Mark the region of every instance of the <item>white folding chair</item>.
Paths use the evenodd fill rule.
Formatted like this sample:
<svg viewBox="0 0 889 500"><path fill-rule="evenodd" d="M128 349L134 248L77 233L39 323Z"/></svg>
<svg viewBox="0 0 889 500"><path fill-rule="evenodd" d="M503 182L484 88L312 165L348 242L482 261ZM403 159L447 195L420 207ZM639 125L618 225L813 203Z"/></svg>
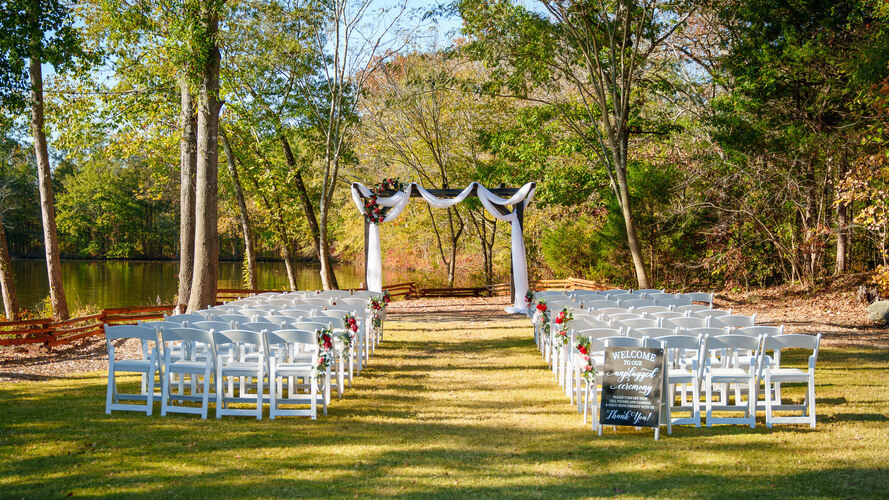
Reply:
<svg viewBox="0 0 889 500"><path fill-rule="evenodd" d="M635 294L648 295L660 293L664 293L666 291L663 289L640 289L638 290L633 290L634 295Z"/></svg>
<svg viewBox="0 0 889 500"><path fill-rule="evenodd" d="M646 317L654 318L660 320L662 325L664 324L666 320L678 318L685 318L685 314L678 312L674 312L664 312L644 313ZM634 310L634 312L638 312L638 310ZM661 307L660 305L656 307Z"/></svg>
<svg viewBox="0 0 889 500"><path fill-rule="evenodd" d="M332 306L332 298L313 296L312 297L303 299L299 302L302 304L314 306L320 309L326 308Z"/></svg>
<svg viewBox="0 0 889 500"><path fill-rule="evenodd" d="M104 329L109 360L108 379L106 398L106 414L110 414L113 410L130 411L143 411L148 415L152 415L154 397L155 375L160 375L159 356L157 333L154 328L143 326L127 325L113 326L105 325ZM139 340L142 347L143 359L128 359L116 360L114 341L122 339L134 339ZM141 390L140 394L130 393L119 393L116 376L118 372L133 373L141 374ZM118 402L122 400L146 401L146 404L125 404Z"/></svg>
<svg viewBox="0 0 889 500"><path fill-rule="evenodd" d="M265 333L265 353L279 352L285 354L269 356L269 396L270 405L269 418L274 419L278 416L308 416L313 420L317 418L317 406L320 401L325 415L329 401L330 370L329 365L321 374L316 371L317 361L321 353L318 343L318 331L292 330L280 330L273 333ZM290 405L309 405L309 409L284 409L279 406L283 404ZM284 378L292 382L300 379L304 382L298 386L293 383L288 384L287 396L284 395ZM308 393L300 393L299 389L307 389Z"/></svg>
<svg viewBox="0 0 889 500"><path fill-rule="evenodd" d="M200 414L202 419L206 419L211 393L210 389L214 382L214 362L212 329L188 328L164 328L161 332L164 349L161 407L161 415L165 416L169 412L177 413ZM209 346L211 355L197 356L194 348L197 345ZM173 400L182 401L201 401L201 407L177 405L171 404ZM183 381L187 375L190 379L191 393L185 394ZM171 389L175 376L179 378L179 393L173 393ZM200 395L197 391L198 385L202 387Z"/></svg>
<svg viewBox="0 0 889 500"><path fill-rule="evenodd" d="M655 300L639 298L623 300L619 301L620 307L623 307L633 309L637 308L654 306L656 305Z"/></svg>
<svg viewBox="0 0 889 500"><path fill-rule="evenodd" d="M681 297L674 297L670 298L661 298L655 299L657 305L675 307L687 305L691 305L692 301L689 299Z"/></svg>
<svg viewBox="0 0 889 500"><path fill-rule="evenodd" d="M787 334L764 338L761 357L761 372L765 390L765 397L766 425L789 423L789 424L806 423L812 428L816 428L815 369L821 337L820 333L816 335ZM782 403L781 388L782 383L803 383L807 385L806 392L803 403L798 405ZM785 349L802 349L811 350L812 354L808 358L808 364L807 369L791 367L781 361L781 351ZM801 411L801 416L780 416L774 415L774 411ZM770 357L765 354L770 351L774 354Z"/></svg>
<svg viewBox="0 0 889 500"><path fill-rule="evenodd" d="M758 372L756 366L745 366L739 361L746 357L748 352L752 352L754 357L758 356L762 339L740 335L723 335L716 337L708 337L706 340L704 360L704 377L707 427L717 424L743 424L755 429L755 424L758 384ZM713 388L716 384L735 385L735 399L733 404L729 400L728 390L724 390L719 404L715 405L713 399ZM717 417L713 415L713 410L727 412L740 412L744 416L736 417ZM722 359L721 366L713 366L710 360L714 357ZM743 391L746 384L747 401L743 400ZM722 351L715 356L711 352L715 350Z"/></svg>
<svg viewBox="0 0 889 500"><path fill-rule="evenodd" d="M195 322L202 321L206 320L205 316L197 313L183 313L185 314L167 315L164 316L164 321L173 323L177 323L181 325L186 322Z"/></svg>
<svg viewBox="0 0 889 500"><path fill-rule="evenodd" d="M669 307L652 305L647 306L633 308L631 312L648 315L655 317L654 315L664 313L673 314L677 314L671 311Z"/></svg>
<svg viewBox="0 0 889 500"><path fill-rule="evenodd" d="M690 305L685 305L675 306L674 309L675 311L685 313L689 315L692 313L700 311L705 311L710 309L710 307L703 305L695 304Z"/></svg>
<svg viewBox="0 0 889 500"><path fill-rule="evenodd" d="M607 300L600 298L597 298L589 300L583 299L582 304L584 308L590 310L595 313L597 310L607 308L618 308L620 305L619 301L611 300Z"/></svg>
<svg viewBox="0 0 889 500"><path fill-rule="evenodd" d="M213 333L216 363L216 401L217 405L216 416L220 419L223 415L246 416L255 416L260 421L262 417L264 393L266 360L264 356L263 333L246 330L228 330ZM246 386L242 386L238 395L228 394L223 389L226 379L242 378L255 379L256 394L250 394L246 393ZM218 353L218 348L223 346L231 346L233 352L237 354L241 351L240 346L249 346L261 356L244 359L239 357L230 359ZM255 403L255 409L228 408L229 403Z"/></svg>
<svg viewBox="0 0 889 500"><path fill-rule="evenodd" d="M720 327L733 329L749 327L755 326L756 315L755 314L751 316L741 315L731 315L712 317L710 319L710 326Z"/></svg>
<svg viewBox="0 0 889 500"><path fill-rule="evenodd" d="M649 318L628 318L614 321L614 326L618 326L626 330L644 328L653 328L659 326L659 322L657 319Z"/></svg>
<svg viewBox="0 0 889 500"><path fill-rule="evenodd" d="M713 300L715 295L711 293L695 292L688 293L683 293L679 295L695 302L703 302L712 307Z"/></svg>
<svg viewBox="0 0 889 500"><path fill-rule="evenodd" d="M692 312L690 316L699 317L712 317L727 316L732 314L732 309L705 309ZM688 306L678 306L681 307L690 307Z"/></svg>
<svg viewBox="0 0 889 500"><path fill-rule="evenodd" d="M657 339L664 350L664 356L666 367L666 393L663 398L665 402L664 408L668 434L672 434L672 425L692 424L696 427L701 427L700 402L700 391L702 359L703 351L702 338L698 336L678 335L661 337ZM689 412L689 417L672 418L673 412ZM676 405L676 393L677 385L680 389L680 402ZM691 392L690 402L686 398L689 388Z"/></svg>
<svg viewBox="0 0 889 500"><path fill-rule="evenodd" d="M317 330L330 329L333 334L331 339L332 345L331 352L336 378L335 382L330 385L337 390L338 398L342 398L344 393L346 374L346 364L343 358L343 354L340 348L343 344L335 338L345 332L345 325L343 319L334 317L319 315L305 320L301 322L296 322L292 324L292 329L305 330Z"/></svg>
<svg viewBox="0 0 889 500"><path fill-rule="evenodd" d="M663 320L662 325L665 326L669 326L686 330L697 328L705 328L709 326L709 318L693 317L682 317L678 318L668 318Z"/></svg>

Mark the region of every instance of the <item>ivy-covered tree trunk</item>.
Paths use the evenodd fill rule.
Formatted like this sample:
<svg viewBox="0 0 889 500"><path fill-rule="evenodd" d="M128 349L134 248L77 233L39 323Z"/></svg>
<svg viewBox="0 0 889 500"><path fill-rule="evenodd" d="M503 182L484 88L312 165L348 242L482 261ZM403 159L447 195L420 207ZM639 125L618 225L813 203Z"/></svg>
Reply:
<svg viewBox="0 0 889 500"><path fill-rule="evenodd" d="M19 313L19 308L12 269L10 256L8 250L7 241L1 213L0 214L0 293L2 297L6 319L13 320L18 319Z"/></svg>
<svg viewBox="0 0 889 500"><path fill-rule="evenodd" d="M49 158L44 125L44 113L43 82L41 62L40 57L31 57L29 69L31 85L31 124L38 174L38 181L44 237L44 242L51 302L55 319L64 320L70 318L62 281L58 239L54 205L54 199Z"/></svg>
<svg viewBox="0 0 889 500"><path fill-rule="evenodd" d="M207 42L207 51L204 62L197 122L197 151L195 211L195 241L192 286L188 307L189 311L207 308L216 302L219 244L218 237L218 125L219 114L222 104L219 98L220 84L219 76L220 68L220 53L217 40L219 21L219 11L212 5L204 5L201 9L201 18Z"/></svg>
<svg viewBox="0 0 889 500"><path fill-rule="evenodd" d="M193 99L186 76L180 78L180 159L180 231L179 266L179 283L177 313L183 313L187 308L191 293L192 277L194 262L195 206L195 175L197 159L196 142L196 118Z"/></svg>

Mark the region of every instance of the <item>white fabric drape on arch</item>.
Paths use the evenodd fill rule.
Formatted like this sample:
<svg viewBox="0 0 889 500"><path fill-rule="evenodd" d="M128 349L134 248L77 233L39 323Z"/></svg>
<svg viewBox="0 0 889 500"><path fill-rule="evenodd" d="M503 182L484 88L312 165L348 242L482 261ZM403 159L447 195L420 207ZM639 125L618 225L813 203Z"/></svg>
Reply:
<svg viewBox="0 0 889 500"><path fill-rule="evenodd" d="M398 217L410 201L410 195L413 189L417 190L424 199L434 208L447 208L463 201L477 186L477 194L484 207L498 220L511 223L511 251L513 274L513 281L515 285L515 300L512 307L507 308L507 312L518 314L526 312L524 297L528 289L528 278L526 254L521 225L516 212L502 215L495 206L514 205L522 203L527 207L533 199L536 183L531 182L525 185L509 199L500 198L478 183L473 182L453 199L439 199L417 184L413 183L407 184L404 189L389 197L377 197L377 203L382 207L391 207L382 222L389 222ZM367 271L367 289L371 291L382 291L382 261L379 225L371 222L368 226ZM360 212L364 214L364 198L368 198L373 194L370 189L360 183L353 183L351 189L353 201Z"/></svg>

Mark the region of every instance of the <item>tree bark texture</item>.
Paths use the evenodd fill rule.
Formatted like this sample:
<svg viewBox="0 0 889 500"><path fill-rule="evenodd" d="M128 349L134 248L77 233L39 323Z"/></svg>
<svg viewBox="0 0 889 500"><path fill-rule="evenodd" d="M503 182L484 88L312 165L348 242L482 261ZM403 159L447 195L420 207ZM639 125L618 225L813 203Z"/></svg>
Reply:
<svg viewBox="0 0 889 500"><path fill-rule="evenodd" d="M65 320L69 318L69 312L62 281L56 221L54 207L54 198L51 177L51 172L44 126L43 78L40 58L32 57L30 62L29 71L32 88L31 95L31 123L37 166L45 250L51 300L54 316L58 320Z"/></svg>
<svg viewBox="0 0 889 500"><path fill-rule="evenodd" d="M849 219L848 208L845 203L838 203L836 209L837 243L834 275L840 275L845 273L848 260L849 234L848 231ZM838 165L837 174L837 180L840 181L845 177L847 171L846 158L844 154Z"/></svg>
<svg viewBox="0 0 889 500"><path fill-rule="evenodd" d="M221 134L223 147L226 157L226 161L232 181L239 210L239 217L245 246L244 279L245 286L249 289L257 289L256 262L248 212L242 186L238 172L234 155L229 141L227 136L224 132Z"/></svg>
<svg viewBox="0 0 889 500"><path fill-rule="evenodd" d="M0 214L0 293L2 297L4 308L4 314L7 320L14 320L18 318L19 314L19 308L12 269L2 217Z"/></svg>
<svg viewBox="0 0 889 500"><path fill-rule="evenodd" d="M191 295L192 277L194 261L195 209L195 176L197 159L196 144L196 118L193 98L187 80L184 76L180 80L180 161L181 178L180 191L180 247L179 270L179 288L176 312L181 313L186 310Z"/></svg>
<svg viewBox="0 0 889 500"><path fill-rule="evenodd" d="M188 307L189 312L212 306L216 301L219 244L218 235L218 121L221 104L219 97L220 83L219 79L220 63L220 53L216 38L218 33L219 15L215 9L204 6L202 10L202 21L209 41L205 64L203 71L197 125L197 149L195 215L195 241L192 286Z"/></svg>

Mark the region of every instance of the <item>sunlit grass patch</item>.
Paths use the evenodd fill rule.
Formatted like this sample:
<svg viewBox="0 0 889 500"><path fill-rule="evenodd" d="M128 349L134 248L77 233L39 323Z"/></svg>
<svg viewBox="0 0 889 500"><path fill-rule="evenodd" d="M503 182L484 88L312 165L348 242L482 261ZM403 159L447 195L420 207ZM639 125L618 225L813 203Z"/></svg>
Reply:
<svg viewBox="0 0 889 500"><path fill-rule="evenodd" d="M119 495L174 496L449 496L633 496L701 497L720 496L885 496L889 493L889 472L885 461L889 447L889 355L882 351L823 348L818 369L819 424L815 431L802 426L749 427L729 425L698 429L682 425L656 443L651 432L620 429L596 437L570 405L532 343L526 319L490 321L388 322L385 341L343 399L334 399L327 416L256 421L248 416L216 419L212 407L207 422L190 415L152 416L134 413L104 414L105 373L52 381L0 385L0 496Z"/></svg>

